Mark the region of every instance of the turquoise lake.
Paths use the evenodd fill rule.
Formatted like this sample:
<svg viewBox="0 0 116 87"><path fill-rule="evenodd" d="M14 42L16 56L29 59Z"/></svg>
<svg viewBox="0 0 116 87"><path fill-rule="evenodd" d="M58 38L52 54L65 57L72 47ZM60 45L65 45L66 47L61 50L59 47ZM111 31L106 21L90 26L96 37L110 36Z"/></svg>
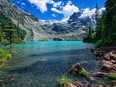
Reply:
<svg viewBox="0 0 116 87"><path fill-rule="evenodd" d="M71 78L76 79L74 80L79 79L84 80L80 77L75 77L68 74L69 67L73 64L78 62L79 63L91 73L91 72L96 71L100 68L99 67L94 56L90 51L90 48L94 48L94 44L88 43L84 43L81 41L41 41L29 41L25 44L22 44L14 45L14 47L17 52L15 56L11 59L10 60L4 67L0 68L0 78L3 79L12 78L15 80L11 81L10 80L5 84L1 84L0 87L5 85L5 87L58 87L58 80L62 75L66 75ZM83 79L86 81L89 81L85 79Z"/></svg>

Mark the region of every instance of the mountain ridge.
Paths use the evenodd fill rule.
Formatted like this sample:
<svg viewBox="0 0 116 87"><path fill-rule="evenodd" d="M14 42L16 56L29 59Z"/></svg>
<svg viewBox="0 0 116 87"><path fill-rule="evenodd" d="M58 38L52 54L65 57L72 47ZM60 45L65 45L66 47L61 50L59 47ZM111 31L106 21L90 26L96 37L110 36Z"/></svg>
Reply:
<svg viewBox="0 0 116 87"><path fill-rule="evenodd" d="M64 40L82 40L83 38L86 34L90 26L94 29L95 29L96 25L95 18L94 16L96 15L93 15L93 18L88 17L82 18L80 17L82 13L78 12L77 14L76 12L72 14L67 22L68 23L62 23L58 21L54 20L48 21L50 20L40 20L37 18L32 14L28 12L21 9L15 5L9 0L1 0L0 3L0 12L2 12L6 17L10 16L16 26L19 21L19 27L23 30L25 30L27 34L25 38L25 40L53 40L55 38L62 38Z"/></svg>

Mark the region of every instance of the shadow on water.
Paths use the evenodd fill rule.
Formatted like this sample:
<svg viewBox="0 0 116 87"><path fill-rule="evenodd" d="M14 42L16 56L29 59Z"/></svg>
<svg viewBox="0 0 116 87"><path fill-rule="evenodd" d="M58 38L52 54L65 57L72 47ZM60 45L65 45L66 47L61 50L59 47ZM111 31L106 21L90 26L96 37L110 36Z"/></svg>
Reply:
<svg viewBox="0 0 116 87"><path fill-rule="evenodd" d="M66 66L65 65L66 63L67 67L75 63L75 62L79 62L80 63L84 66L89 70L92 70L90 69L92 64L96 64L91 62L95 62L95 59L93 59L94 55L91 54L90 49L78 49L76 50L68 50L62 51L52 52L37 54L32 54L27 56L33 58L37 58L39 59L31 64L21 67L13 67L13 70L19 70L23 69L24 70L26 68L30 68L34 67L36 68L38 66L42 65L41 67L47 66L47 64L51 65L49 64L53 65L53 64L57 66L62 65Z"/></svg>

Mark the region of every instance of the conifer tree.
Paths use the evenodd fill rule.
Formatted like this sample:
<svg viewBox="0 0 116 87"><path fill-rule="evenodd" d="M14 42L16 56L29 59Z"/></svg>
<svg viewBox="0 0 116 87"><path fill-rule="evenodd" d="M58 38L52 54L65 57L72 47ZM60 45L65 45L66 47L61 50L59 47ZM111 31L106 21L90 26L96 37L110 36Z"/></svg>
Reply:
<svg viewBox="0 0 116 87"><path fill-rule="evenodd" d="M16 38L15 28L14 30L13 27L14 27L13 24L12 20L9 16L8 21L8 23L5 30L4 29L5 33L5 38L7 39L8 43L7 45L10 45L9 50L11 52L13 47L14 46L12 46L14 41Z"/></svg>
<svg viewBox="0 0 116 87"><path fill-rule="evenodd" d="M105 4L106 11L102 16L99 20L98 18L96 30L96 35L95 39L96 39L99 46L102 45L100 46L112 45L116 45L116 0L107 0Z"/></svg>
<svg viewBox="0 0 116 87"><path fill-rule="evenodd" d="M0 22L0 41L1 43L3 39L3 35L2 26Z"/></svg>

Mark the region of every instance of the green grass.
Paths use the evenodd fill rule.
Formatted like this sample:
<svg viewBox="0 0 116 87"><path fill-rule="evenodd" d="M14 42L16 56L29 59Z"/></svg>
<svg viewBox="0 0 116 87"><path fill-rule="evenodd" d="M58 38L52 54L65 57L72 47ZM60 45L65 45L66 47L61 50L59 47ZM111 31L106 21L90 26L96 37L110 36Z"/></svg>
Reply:
<svg viewBox="0 0 116 87"><path fill-rule="evenodd" d="M109 73L111 74L107 74L106 77L116 80L116 73Z"/></svg>
<svg viewBox="0 0 116 87"><path fill-rule="evenodd" d="M89 75L89 72L84 69L81 69L78 74L85 77Z"/></svg>
<svg viewBox="0 0 116 87"><path fill-rule="evenodd" d="M62 86L66 83L69 82L73 82L73 80L68 78L69 77L67 77L63 75L58 81L61 86Z"/></svg>

